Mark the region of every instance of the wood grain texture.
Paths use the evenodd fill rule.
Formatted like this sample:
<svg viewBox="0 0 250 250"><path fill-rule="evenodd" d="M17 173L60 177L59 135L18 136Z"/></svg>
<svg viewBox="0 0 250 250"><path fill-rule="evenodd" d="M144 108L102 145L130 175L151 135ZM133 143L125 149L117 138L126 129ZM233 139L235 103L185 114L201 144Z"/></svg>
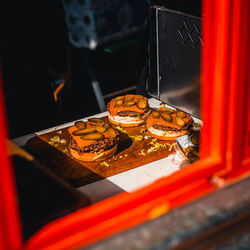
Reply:
<svg viewBox="0 0 250 250"><path fill-rule="evenodd" d="M147 138L147 131L145 132L146 125L144 124L139 126L131 128L123 128L127 133L120 132L120 138L116 154L111 158L105 161L110 166L104 166L102 161L92 162L84 162L74 159L67 150L69 139L69 135L66 128L54 131L31 138L26 144L26 148L31 153L51 170L64 179L70 182L73 186L78 187L97 181L146 164L163 158L174 152L174 147L170 147L174 141L156 141L162 144L166 144L165 148L160 148L155 151L149 150L153 145L149 144L153 138L151 137ZM56 136L59 136L60 140L65 139L66 143L55 142L51 144L51 138ZM141 141L135 141L135 139L129 136L146 135L146 137ZM148 150L153 152L147 154ZM105 121L108 117L104 117Z"/></svg>

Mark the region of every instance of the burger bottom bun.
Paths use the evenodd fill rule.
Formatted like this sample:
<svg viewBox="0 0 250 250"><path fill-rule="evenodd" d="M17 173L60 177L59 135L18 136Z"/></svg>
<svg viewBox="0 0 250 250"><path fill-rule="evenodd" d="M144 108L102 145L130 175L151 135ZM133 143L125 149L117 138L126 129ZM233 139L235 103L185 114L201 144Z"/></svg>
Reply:
<svg viewBox="0 0 250 250"><path fill-rule="evenodd" d="M98 154L96 153L90 153L82 152L84 153L78 152L78 151L71 148L69 148L70 154L75 158L78 160L87 162L98 161L104 160L109 158L113 156L117 150L117 143L115 146L110 149L104 151Z"/></svg>
<svg viewBox="0 0 250 250"><path fill-rule="evenodd" d="M143 119L135 121L132 120L130 121L123 122L119 120L115 119L115 118L113 115L111 118L111 115L108 115L108 118L110 122L116 125L120 125L124 127L133 127L143 124L145 121Z"/></svg>
<svg viewBox="0 0 250 250"><path fill-rule="evenodd" d="M179 137L187 134L188 136L189 132L188 130L184 130L170 133L169 132L156 129L155 129L151 127L152 128L148 128L148 131L150 135L160 140L174 140Z"/></svg>

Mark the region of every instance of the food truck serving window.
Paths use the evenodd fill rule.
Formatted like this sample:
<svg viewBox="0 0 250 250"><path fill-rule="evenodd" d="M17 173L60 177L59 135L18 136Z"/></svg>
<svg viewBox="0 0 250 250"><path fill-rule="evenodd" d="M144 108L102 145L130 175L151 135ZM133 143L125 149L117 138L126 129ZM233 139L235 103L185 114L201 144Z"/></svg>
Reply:
<svg viewBox="0 0 250 250"><path fill-rule="evenodd" d="M7 132L2 97L0 108L0 136L1 140L0 175L0 195L1 209L0 220L1 224L0 233L0 246L4 249L15 249L19 248L36 249L42 248L59 249L82 247L120 231L157 217L173 209L219 188L228 182L249 174L250 170L250 117L249 94L250 77L249 73L250 37L248 30L250 22L249 1L239 1L233 0L227 1L203 0L203 10L202 25L204 45L202 51L201 84L201 117L203 124L201 139L201 155L200 160L167 177L161 178L154 183L129 194L123 193L66 215L47 224L25 242L22 235L20 216L12 169L7 153L5 141Z"/></svg>

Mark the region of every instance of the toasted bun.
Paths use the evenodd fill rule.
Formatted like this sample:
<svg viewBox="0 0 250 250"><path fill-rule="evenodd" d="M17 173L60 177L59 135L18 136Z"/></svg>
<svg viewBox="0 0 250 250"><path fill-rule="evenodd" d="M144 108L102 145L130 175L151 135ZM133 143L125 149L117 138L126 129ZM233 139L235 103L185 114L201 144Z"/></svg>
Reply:
<svg viewBox="0 0 250 250"><path fill-rule="evenodd" d="M71 148L69 148L70 154L75 158L78 160L83 161L89 162L96 161L101 161L109 158L113 156L117 150L117 143L113 148L106 150L98 154L96 153L84 153L78 152L78 151Z"/></svg>
<svg viewBox="0 0 250 250"><path fill-rule="evenodd" d="M108 118L110 122L116 125L120 125L124 127L134 127L142 124L146 121L143 119L136 119L138 120L129 119L129 118L128 116L125 123L125 121L121 121L120 117L121 118L125 118L124 117L114 116L110 116L112 115L108 114Z"/></svg>
<svg viewBox="0 0 250 250"><path fill-rule="evenodd" d="M189 132L188 130L184 130L179 132L174 132L170 133L166 131L162 131L157 129L155 129L151 127L149 128L148 126L148 131L150 135L160 140L174 140L179 137L190 133Z"/></svg>

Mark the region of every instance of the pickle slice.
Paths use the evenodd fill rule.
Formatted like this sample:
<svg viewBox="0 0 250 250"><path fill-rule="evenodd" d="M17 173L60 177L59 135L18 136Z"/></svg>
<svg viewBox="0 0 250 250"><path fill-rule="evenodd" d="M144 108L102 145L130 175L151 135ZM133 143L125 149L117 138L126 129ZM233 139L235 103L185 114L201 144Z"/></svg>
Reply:
<svg viewBox="0 0 250 250"><path fill-rule="evenodd" d="M182 127L186 124L185 123L183 119L179 117L176 117L176 124Z"/></svg>
<svg viewBox="0 0 250 250"><path fill-rule="evenodd" d="M80 139L85 140L99 140L103 138L104 137L103 134L102 134L98 132L94 132L96 133L92 133L86 134L81 136Z"/></svg>
<svg viewBox="0 0 250 250"><path fill-rule="evenodd" d="M152 115L154 118L159 118L160 117L160 113L156 111L154 111L153 110Z"/></svg>
<svg viewBox="0 0 250 250"><path fill-rule="evenodd" d="M186 113L182 111L177 111L176 116L182 118L186 117Z"/></svg>
<svg viewBox="0 0 250 250"><path fill-rule="evenodd" d="M173 110L169 108L165 107L161 107L160 110L160 112L164 112L173 113Z"/></svg>
<svg viewBox="0 0 250 250"><path fill-rule="evenodd" d="M96 128L88 128L84 129L77 130L73 132L72 133L72 134L78 136L90 133L96 132Z"/></svg>
<svg viewBox="0 0 250 250"><path fill-rule="evenodd" d="M191 147L191 150L190 150L192 153L193 154L197 157L199 157L199 153L198 148L194 147Z"/></svg>
<svg viewBox="0 0 250 250"><path fill-rule="evenodd" d="M161 112L160 114L163 119L168 122L171 122L172 120L170 113L166 112Z"/></svg>
<svg viewBox="0 0 250 250"><path fill-rule="evenodd" d="M85 129L86 127L86 123L82 121L77 121L73 124L79 129Z"/></svg>
<svg viewBox="0 0 250 250"><path fill-rule="evenodd" d="M102 126L96 126L95 128L97 132L103 133L104 132L108 129L107 128Z"/></svg>
<svg viewBox="0 0 250 250"><path fill-rule="evenodd" d="M144 97L141 95L135 95L134 97L138 99L140 99Z"/></svg>
<svg viewBox="0 0 250 250"><path fill-rule="evenodd" d="M196 145L199 145L199 133L194 133L191 138L192 143Z"/></svg>
<svg viewBox="0 0 250 250"><path fill-rule="evenodd" d="M135 105L135 102L131 101L128 102L124 105L128 107Z"/></svg>
<svg viewBox="0 0 250 250"><path fill-rule="evenodd" d="M114 99L118 101L119 100L123 100L124 98L124 96L119 96Z"/></svg>
<svg viewBox="0 0 250 250"><path fill-rule="evenodd" d="M133 101L134 98L130 96L126 97L125 96L125 101L128 102Z"/></svg>
<svg viewBox="0 0 250 250"><path fill-rule="evenodd" d="M137 107L141 109L145 109L147 105L147 100L143 98L141 98L137 103Z"/></svg>
<svg viewBox="0 0 250 250"><path fill-rule="evenodd" d="M108 133L110 137L116 137L117 135L114 129L110 127L110 128L107 129L107 133Z"/></svg>
<svg viewBox="0 0 250 250"><path fill-rule="evenodd" d="M103 124L106 122L100 118L91 118L87 120L90 121L88 122L99 124Z"/></svg>
<svg viewBox="0 0 250 250"><path fill-rule="evenodd" d="M123 105L124 101L122 100L117 100L115 103L115 107L119 107Z"/></svg>

